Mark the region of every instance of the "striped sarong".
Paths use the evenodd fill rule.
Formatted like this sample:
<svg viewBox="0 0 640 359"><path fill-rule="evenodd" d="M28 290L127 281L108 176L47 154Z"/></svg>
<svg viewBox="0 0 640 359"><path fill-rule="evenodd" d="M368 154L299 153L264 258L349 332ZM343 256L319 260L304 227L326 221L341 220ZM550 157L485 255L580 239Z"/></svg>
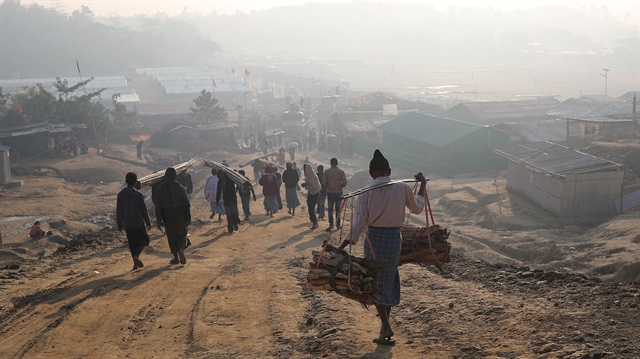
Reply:
<svg viewBox="0 0 640 359"><path fill-rule="evenodd" d="M400 300L400 279L398 269L401 251L402 239L400 228L394 227L390 228L386 227L368 227L367 233L371 246L365 240L364 246L365 258L385 261L385 265L380 271L378 275L378 286L381 299L377 304L387 306L395 306L399 304ZM371 252L371 247L373 248L373 255Z"/></svg>
<svg viewBox="0 0 640 359"><path fill-rule="evenodd" d="M287 207L293 209L299 206L300 204L299 199L298 201L297 189L295 188L286 188L286 197Z"/></svg>

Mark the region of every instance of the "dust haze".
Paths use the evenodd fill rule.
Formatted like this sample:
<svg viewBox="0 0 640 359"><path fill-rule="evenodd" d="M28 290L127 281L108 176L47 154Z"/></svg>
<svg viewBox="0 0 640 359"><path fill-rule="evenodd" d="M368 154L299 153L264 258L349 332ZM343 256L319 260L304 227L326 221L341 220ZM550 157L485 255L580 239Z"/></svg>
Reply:
<svg viewBox="0 0 640 359"><path fill-rule="evenodd" d="M287 4L267 9L221 14L213 7L186 7L175 16L154 12L154 7L148 3L145 13L154 15L118 16L108 12L95 15L89 2L85 8L75 3L75 9L66 9L65 18L38 21L38 17L55 9L31 13L38 16L24 17L24 12L13 15L15 0L3 2L1 77L5 79L12 78L69 76L74 74L74 59L79 58L84 71L96 76L122 74L133 66L222 66L228 69L234 64L280 70L306 77L344 82L357 91L388 91L404 95L418 96L422 92L434 92L443 87L458 93L474 93L478 100L505 100L517 95L553 95L563 99L588 94L605 94L603 68L612 69L607 78L608 93L618 95L639 88L638 61L638 7L626 1L608 4L567 2L552 6L549 2L528 2L518 7L504 2L391 3L377 2Z"/></svg>

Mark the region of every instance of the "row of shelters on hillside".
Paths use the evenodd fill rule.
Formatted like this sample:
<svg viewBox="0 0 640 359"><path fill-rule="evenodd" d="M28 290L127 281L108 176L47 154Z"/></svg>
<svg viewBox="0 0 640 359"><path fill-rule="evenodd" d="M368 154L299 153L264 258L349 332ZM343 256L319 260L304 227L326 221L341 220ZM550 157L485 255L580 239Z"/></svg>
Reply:
<svg viewBox="0 0 640 359"><path fill-rule="evenodd" d="M156 90L154 86L160 89L160 98L149 98L154 103L161 98L168 98L176 100L190 100L196 97L204 90L213 93L223 106L234 109L237 104L242 105L246 102L251 102L253 98L253 89L251 84L245 76L230 73L220 68L196 67L164 67L160 68L136 68L136 75L149 77L153 81L145 83L145 87L151 91Z"/></svg>
<svg viewBox="0 0 640 359"><path fill-rule="evenodd" d="M561 217L593 216L598 215L612 215L623 210L615 203L621 199L624 173L622 165L586 154L555 143L545 141L495 150L496 153L508 159L507 178L507 189L524 197L541 207Z"/></svg>
<svg viewBox="0 0 640 359"><path fill-rule="evenodd" d="M67 95L70 96L81 96L90 93L102 90L99 97L99 101L108 108L112 107L113 100L125 104L136 104L141 100L135 89L131 85L128 78L124 76L99 76L95 77L84 86L79 88L74 92ZM57 79L51 78L38 78L34 79L0 80L0 86L4 94L13 94L23 92L26 88L42 86L43 89L57 96L59 95L54 84ZM71 87L90 78L71 77L60 80L67 81L68 86Z"/></svg>
<svg viewBox="0 0 640 359"><path fill-rule="evenodd" d="M70 138L76 138L77 145L86 140L86 125L75 125L71 126L47 124L48 123L38 123L12 127L5 127L0 125L0 145L8 147L16 154L23 158L44 155L55 156L55 146L63 143Z"/></svg>
<svg viewBox="0 0 640 359"><path fill-rule="evenodd" d="M446 117L451 111L438 115L415 112L402 113L395 117L383 117L380 111L345 112L333 114L334 127L351 134L360 133L354 140L354 151L366 157L375 148L381 148L395 166L453 177L471 173L507 170L507 185L509 190L524 196L543 208L561 217L573 217L587 215L611 215L637 205L621 198L624 173L621 165L574 150L561 144L571 139L586 140L596 137L619 138L638 134L638 119L629 105L607 107L613 109L609 117L565 118L549 112L553 101L544 100L540 106L532 105L532 101L494 103L462 105L457 108L477 115L473 122ZM614 113L622 113L616 119ZM519 109L528 109L519 113Z"/></svg>
<svg viewBox="0 0 640 359"><path fill-rule="evenodd" d="M399 116L385 116L382 108L399 99L380 93L375 93L349 101L354 105L332 115L328 126L336 133L345 133L354 137L354 152L365 155L377 147L383 147L390 156L396 158L399 166L416 170L425 157L430 171L447 176L453 176L470 172L506 169L506 162L492 154L493 149L516 143L532 143L543 141L581 145L595 137L621 138L638 134L638 123L636 115L632 114L632 106L626 101L618 100L619 106L610 106L589 98L582 100L597 108L610 108L612 118L573 118L559 117L554 109L561 103L551 97L534 100L462 103L447 111L437 108L411 112L398 110ZM617 119L612 114L626 111L627 115Z"/></svg>

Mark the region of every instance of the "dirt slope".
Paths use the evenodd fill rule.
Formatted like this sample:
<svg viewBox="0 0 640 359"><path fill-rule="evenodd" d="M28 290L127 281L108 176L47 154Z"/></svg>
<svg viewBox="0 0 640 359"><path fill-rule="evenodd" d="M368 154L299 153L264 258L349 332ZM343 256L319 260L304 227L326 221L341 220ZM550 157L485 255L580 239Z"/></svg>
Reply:
<svg viewBox="0 0 640 359"><path fill-rule="evenodd" d="M640 284L603 281L595 275L607 280L638 261L638 213L615 218L564 223L504 192L504 182L466 183L444 180L430 182L430 194L436 221L452 229L453 261L441 272L408 264L401 268L403 303L391 313L398 343L394 348L372 344L379 328L375 312L332 293L309 291L304 284L312 249L318 248L328 236L324 231L311 231L303 209L294 217L279 212L273 220L264 216L259 202L252 202L253 220L242 225L239 232L229 236L223 223L209 220L207 202L200 196L207 170L199 166L192 169L196 187L192 202L194 218L186 266L169 266L168 245L160 232L152 229L152 242L143 255L144 269L133 271L124 236L111 228L112 221L100 219L113 211L120 181L86 182L59 177L61 168L112 168L122 179L131 166L92 156L43 173L28 171L17 177L26 181L21 189L0 192L1 216L33 216L27 219L1 223L3 233L10 233L39 216L47 218L45 223L58 223L56 234L74 243L55 253L38 258L45 242L31 243L18 233L4 236L5 243L29 249L0 272L0 358L70 358L89 357L112 358L279 358L489 358L640 358L640 340L636 337L640 321ZM335 232L329 240L337 241L340 234ZM220 153L234 163L233 155ZM361 256L360 245L353 250Z"/></svg>

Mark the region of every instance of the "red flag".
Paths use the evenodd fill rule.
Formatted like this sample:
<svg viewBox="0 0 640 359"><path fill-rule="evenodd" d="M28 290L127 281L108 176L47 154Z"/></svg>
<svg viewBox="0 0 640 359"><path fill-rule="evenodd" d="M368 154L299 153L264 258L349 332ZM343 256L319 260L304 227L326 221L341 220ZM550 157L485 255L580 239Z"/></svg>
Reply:
<svg viewBox="0 0 640 359"><path fill-rule="evenodd" d="M212 87L213 89L217 88L217 86L215 81L212 77L211 81L212 79Z"/></svg>
<svg viewBox="0 0 640 359"><path fill-rule="evenodd" d="M250 71L246 68L245 69L245 76L249 76L250 75Z"/></svg>

